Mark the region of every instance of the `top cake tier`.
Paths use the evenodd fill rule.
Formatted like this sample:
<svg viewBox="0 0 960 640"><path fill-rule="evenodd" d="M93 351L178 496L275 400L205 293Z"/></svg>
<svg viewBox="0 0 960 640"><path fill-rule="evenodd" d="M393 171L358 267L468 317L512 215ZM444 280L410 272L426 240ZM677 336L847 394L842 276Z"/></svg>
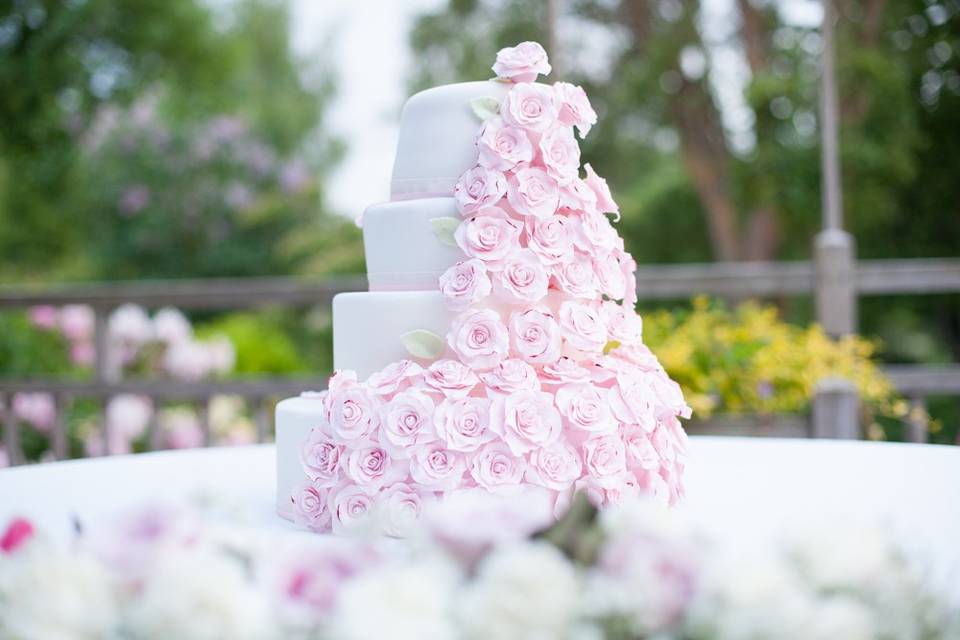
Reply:
<svg viewBox="0 0 960 640"><path fill-rule="evenodd" d="M407 100L402 110L398 144L391 184L391 200L453 195L454 186L461 174L476 164L477 154L475 143L480 123L471 106L471 101L477 98L491 97L501 100L510 89L511 84L495 81L482 81L446 85L429 89L416 94Z"/></svg>

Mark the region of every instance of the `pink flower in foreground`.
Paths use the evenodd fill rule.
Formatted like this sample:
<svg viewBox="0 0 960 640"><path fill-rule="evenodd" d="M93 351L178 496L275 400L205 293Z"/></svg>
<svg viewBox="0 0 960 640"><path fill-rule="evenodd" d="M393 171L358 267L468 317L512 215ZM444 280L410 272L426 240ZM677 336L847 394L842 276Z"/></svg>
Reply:
<svg viewBox="0 0 960 640"><path fill-rule="evenodd" d="M609 188L605 179L598 176L589 163L585 165L586 177L585 181L588 187L593 190L597 197L597 206L599 211L603 213L616 213L619 220L619 207L613 199Z"/></svg>
<svg viewBox="0 0 960 640"><path fill-rule="evenodd" d="M454 189L454 198L459 211L465 215L469 214L483 207L496 205L506 192L507 185L505 176L499 171L488 169L481 166L477 166L468 170L461 176Z"/></svg>
<svg viewBox="0 0 960 640"><path fill-rule="evenodd" d="M441 442L435 442L417 447L410 466L410 474L414 481L427 490L440 491L448 491L460 487L466 467L463 454L445 448Z"/></svg>
<svg viewBox="0 0 960 640"><path fill-rule="evenodd" d="M593 305L570 301L562 302L559 312L559 322L564 338L568 344L577 349L600 354L606 345L608 338L607 329L597 308Z"/></svg>
<svg viewBox="0 0 960 640"><path fill-rule="evenodd" d="M515 494L521 492L522 488L520 483L526 470L526 464L523 459L516 456L504 442L491 442L472 456L470 467L471 475L478 485L493 493L504 494Z"/></svg>
<svg viewBox="0 0 960 640"><path fill-rule="evenodd" d="M364 487L349 484L345 484L331 490L328 496L328 506L332 524L333 533L346 533L359 527L373 509L374 501L370 492Z"/></svg>
<svg viewBox="0 0 960 640"><path fill-rule="evenodd" d="M594 269L591 260L583 254L577 253L570 261L555 268L554 277L557 286L565 293L578 298L595 298L598 293Z"/></svg>
<svg viewBox="0 0 960 640"><path fill-rule="evenodd" d="M626 453L624 444L616 433L591 438L584 442L583 449L587 471L593 476L601 480L614 477L626 470Z"/></svg>
<svg viewBox="0 0 960 640"><path fill-rule="evenodd" d="M503 261L502 269L497 280L496 292L500 298L510 303L519 304L537 302L546 297L549 283L549 276L535 253L529 249L519 249L509 256Z"/></svg>
<svg viewBox="0 0 960 640"><path fill-rule="evenodd" d="M591 128L597 121L597 115L592 107L584 90L579 86L564 82L558 82L553 85L560 106L558 118L562 123L577 127L582 138L588 134Z"/></svg>
<svg viewBox="0 0 960 640"><path fill-rule="evenodd" d="M630 426L624 430L624 440L628 462L633 467L639 467L650 472L657 469L661 466L661 458L659 454L644 429L638 426Z"/></svg>
<svg viewBox="0 0 960 640"><path fill-rule="evenodd" d="M379 426L379 415L380 401L364 386L357 385L335 391L332 387L327 399L329 405L328 418L332 433L341 443L349 443L366 437Z"/></svg>
<svg viewBox="0 0 960 640"><path fill-rule="evenodd" d="M507 200L512 208L520 215L541 218L546 218L555 214L559 206L559 186L556 180L542 169L534 167L525 167L517 170L508 180Z"/></svg>
<svg viewBox="0 0 960 640"><path fill-rule="evenodd" d="M531 451L529 458L529 467L526 474L526 480L556 491L562 491L568 489L582 474L582 463L576 449L566 442L561 440L551 446Z"/></svg>
<svg viewBox="0 0 960 640"><path fill-rule="evenodd" d="M475 311L468 311L456 318L447 337L447 341L452 350L460 356L461 361L475 369L491 369L501 360L506 357L509 350L508 332L497 312L491 309L482 309Z"/></svg>
<svg viewBox="0 0 960 640"><path fill-rule="evenodd" d="M510 325L511 343L514 349L520 357L528 362L536 364L545 364L554 362L560 357L562 350L562 341L559 326L552 314L544 310L532 308L522 312L516 312L511 315Z"/></svg>
<svg viewBox="0 0 960 640"><path fill-rule="evenodd" d="M494 207L478 210L476 215L466 220L457 227L454 235L458 246L470 257L479 259L488 264L497 265L519 248L519 240L522 228L519 223L509 218L503 210Z"/></svg>
<svg viewBox="0 0 960 640"><path fill-rule="evenodd" d="M507 171L512 170L519 165L531 162L534 156L534 150L528 132L521 127L508 124L500 117L495 117L485 122L478 138L478 164L488 169L499 171Z"/></svg>
<svg viewBox="0 0 960 640"><path fill-rule="evenodd" d="M518 391L495 399L491 411L491 429L502 437L514 455L520 456L532 450L551 445L560 438L562 427L560 415L553 405L553 398L551 394L538 391Z"/></svg>
<svg viewBox="0 0 960 640"><path fill-rule="evenodd" d="M540 384L536 370L527 363L519 359L511 358L500 362L493 370L487 373L481 374L484 383L487 387L488 396L495 394L508 395L520 391L540 391Z"/></svg>
<svg viewBox="0 0 960 640"><path fill-rule="evenodd" d="M642 319L632 308L609 301L605 301L601 309L607 327L610 340L615 340L623 345L629 345L642 344Z"/></svg>
<svg viewBox="0 0 960 640"><path fill-rule="evenodd" d="M548 365L543 368L541 372L541 378L544 385L555 385L586 382L590 380L591 375L589 370L579 365L574 359L567 357L562 357L556 362Z"/></svg>
<svg viewBox="0 0 960 640"><path fill-rule="evenodd" d="M429 389L441 393L448 398L461 398L467 396L479 382L479 378L469 367L458 361L444 358L433 363L426 372L424 382Z"/></svg>
<svg viewBox="0 0 960 640"><path fill-rule="evenodd" d="M462 452L473 452L494 438L493 432L489 429L490 421L490 402L487 398L465 397L465 398L444 400L437 408L435 417L436 431L439 438L449 449Z"/></svg>
<svg viewBox="0 0 960 640"><path fill-rule="evenodd" d="M557 121L558 108L552 87L524 82L513 87L505 97L501 106L501 115L506 122L536 132L544 132Z"/></svg>
<svg viewBox="0 0 960 640"><path fill-rule="evenodd" d="M483 262L477 259L470 259L456 263L445 271L439 278L440 291L446 298L451 308L462 309L486 297L491 293L492 285Z"/></svg>
<svg viewBox="0 0 960 640"><path fill-rule="evenodd" d="M328 503L328 490L314 486L308 483L295 491L291 498L293 506L293 518L295 523L315 532L325 532L330 530L331 522L331 512Z"/></svg>
<svg viewBox="0 0 960 640"><path fill-rule="evenodd" d="M549 174L561 184L565 184L577 177L580 165L580 149L575 139L571 128L564 126L557 126L546 131L542 136L539 143L539 148L542 160Z"/></svg>
<svg viewBox="0 0 960 640"><path fill-rule="evenodd" d="M609 408L608 390L598 388L590 384L570 384L560 387L556 392L556 399L557 405L566 422L570 427L591 434L614 432L618 425Z"/></svg>
<svg viewBox="0 0 960 640"><path fill-rule="evenodd" d="M7 554L11 554L14 552L34 536L35 532L34 528L31 522L23 518L14 518L9 523L0 538L0 552Z"/></svg>
<svg viewBox="0 0 960 640"><path fill-rule="evenodd" d="M423 368L414 361L404 359L389 364L381 370L370 375L366 382L367 386L375 393L381 396L389 396L402 389L409 387L413 379L423 374Z"/></svg>
<svg viewBox="0 0 960 640"><path fill-rule="evenodd" d="M409 449L417 444L434 440L436 436L433 425L435 404L429 396L419 389L409 389L396 395L386 406L383 411L381 438L386 440L392 453L399 457L409 457L410 453Z"/></svg>
<svg viewBox="0 0 960 640"><path fill-rule="evenodd" d="M57 310L54 306L48 305L38 305L30 308L28 313L31 323L38 328L49 330L57 328Z"/></svg>
<svg viewBox="0 0 960 640"><path fill-rule="evenodd" d="M387 484L400 480L406 476L407 468L403 461L392 458L384 448L374 443L352 449L348 456L344 469L347 476L359 485L369 490L376 490Z"/></svg>
<svg viewBox="0 0 960 640"><path fill-rule="evenodd" d="M497 53L496 60L492 68L498 77L510 79L515 82L531 82L535 80L538 74L547 75L551 72L551 68L546 51L539 43L531 41L525 41L514 47L503 48Z"/></svg>
<svg viewBox="0 0 960 640"><path fill-rule="evenodd" d="M60 310L59 317L59 322L60 328L63 333L71 342L78 341L88 341L92 339L94 330L94 313L91 307L84 305L66 305Z"/></svg>
<svg viewBox="0 0 960 640"><path fill-rule="evenodd" d="M572 211L579 214L593 214L598 213L597 208L597 195L580 177L576 177L561 187L561 207Z"/></svg>
<svg viewBox="0 0 960 640"><path fill-rule="evenodd" d="M596 280L602 293L612 300L621 300L625 297L627 284L622 270L615 254L613 253L596 258L593 262L593 266Z"/></svg>
<svg viewBox="0 0 960 640"><path fill-rule="evenodd" d="M314 428L310 433L301 448L301 461L305 472L316 487L328 488L337 484L340 479L340 464L343 453L343 447L322 430Z"/></svg>
<svg viewBox="0 0 960 640"><path fill-rule="evenodd" d="M52 394L41 392L19 392L14 395L12 401L12 411L17 418L26 422L42 433L48 433L56 420L56 406Z"/></svg>
<svg viewBox="0 0 960 640"><path fill-rule="evenodd" d="M564 216L554 215L546 218L527 218L527 226L528 246L536 255L543 264L549 265L571 261L573 257L572 239Z"/></svg>

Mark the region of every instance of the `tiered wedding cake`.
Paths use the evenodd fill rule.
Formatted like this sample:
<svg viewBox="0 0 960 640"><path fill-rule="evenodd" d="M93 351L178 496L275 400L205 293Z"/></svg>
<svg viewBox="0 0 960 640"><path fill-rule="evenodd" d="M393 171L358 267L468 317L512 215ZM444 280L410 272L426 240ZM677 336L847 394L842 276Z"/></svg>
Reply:
<svg viewBox="0 0 960 640"><path fill-rule="evenodd" d="M346 530L376 506L393 532L418 514L424 502L470 487L497 493L537 490L560 509L577 490L603 505L630 493L648 492L671 504L681 496L686 438L678 418L690 416L681 392L641 341L641 319L635 312L635 265L606 214L620 215L606 184L587 164L582 178L575 130L584 137L597 118L582 89L562 81L552 86L533 82L551 69L541 45L529 42L501 51L493 68L498 79L437 87L411 97L403 109L389 202L367 208L362 223L370 291L337 295L333 303L335 373L327 390L282 401L277 408L278 511L315 531Z"/></svg>

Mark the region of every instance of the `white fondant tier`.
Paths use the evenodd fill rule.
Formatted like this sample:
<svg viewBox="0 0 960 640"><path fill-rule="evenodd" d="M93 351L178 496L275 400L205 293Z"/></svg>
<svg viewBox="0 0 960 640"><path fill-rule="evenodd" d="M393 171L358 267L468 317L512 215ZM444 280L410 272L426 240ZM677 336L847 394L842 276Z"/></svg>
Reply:
<svg viewBox="0 0 960 640"><path fill-rule="evenodd" d="M446 85L429 89L416 94L407 100L402 110L398 143L391 185L391 198L395 200L432 195L451 195L456 182L461 174L476 164L477 155L475 140L481 123L472 110L470 103L475 98L492 97L501 100L512 85L494 80Z"/></svg>
<svg viewBox="0 0 960 640"><path fill-rule="evenodd" d="M390 202L370 206L365 212L362 222L368 281L371 291L399 291L432 290L437 289L439 276L448 268L465 257L460 249L443 244L436 237L430 221L435 218L446 217L460 218L452 197L441 197Z"/></svg>
<svg viewBox="0 0 960 640"><path fill-rule="evenodd" d="M404 291L382 292L355 292L339 294L333 300L334 368L354 370L361 380L391 363L410 357L400 337L413 330L425 329L445 338L454 316L439 291Z"/></svg>
<svg viewBox="0 0 960 640"><path fill-rule="evenodd" d="M292 519L292 504L290 500L293 491L307 479L302 468L300 453L302 445L310 431L322 419L323 405L317 396L310 394L283 400L277 404L275 413L277 466L276 467L277 494L276 507L279 514L288 519Z"/></svg>

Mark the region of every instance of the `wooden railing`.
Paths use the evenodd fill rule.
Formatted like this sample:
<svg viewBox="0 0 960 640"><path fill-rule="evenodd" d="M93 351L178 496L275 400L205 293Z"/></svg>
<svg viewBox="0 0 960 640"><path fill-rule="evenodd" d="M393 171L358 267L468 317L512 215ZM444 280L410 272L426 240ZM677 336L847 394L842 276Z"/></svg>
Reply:
<svg viewBox="0 0 960 640"><path fill-rule="evenodd" d="M109 397L123 393L141 394L157 401L184 401L193 403L200 413L206 443L210 441L209 426L204 419L208 399L219 394L240 395L252 404L259 442L271 437L271 409L274 399L325 386L325 374L306 379L263 378L189 383L166 380L127 381L110 379L106 368L107 320L111 311L123 304L134 303L150 308L172 306L183 309L240 309L274 305L291 306L327 305L338 292L366 290L366 280L360 276L337 279L262 278L129 282L0 287L0 308L22 308L39 305L87 304L95 313L95 361L92 380L24 379L0 379L0 407L4 407L3 428L5 449L14 464L23 461L17 420L10 408L13 394L26 391L44 391L54 394L59 422L51 432L52 452L57 459L68 457L64 416L74 398L97 398L102 408ZM813 294L816 286L814 264L807 262L777 263L692 264L673 266L644 266L637 271L639 298L654 300L687 298L699 294L738 298ZM855 267L855 285L857 296L960 292L960 259L860 261ZM909 433L913 441L926 439L925 408L928 395L960 395L960 364L942 367L900 366L886 368L894 384L913 404ZM150 448L158 446L155 424L148 439ZM101 419L103 438L108 439L106 421ZM825 421L840 419L827 411Z"/></svg>

